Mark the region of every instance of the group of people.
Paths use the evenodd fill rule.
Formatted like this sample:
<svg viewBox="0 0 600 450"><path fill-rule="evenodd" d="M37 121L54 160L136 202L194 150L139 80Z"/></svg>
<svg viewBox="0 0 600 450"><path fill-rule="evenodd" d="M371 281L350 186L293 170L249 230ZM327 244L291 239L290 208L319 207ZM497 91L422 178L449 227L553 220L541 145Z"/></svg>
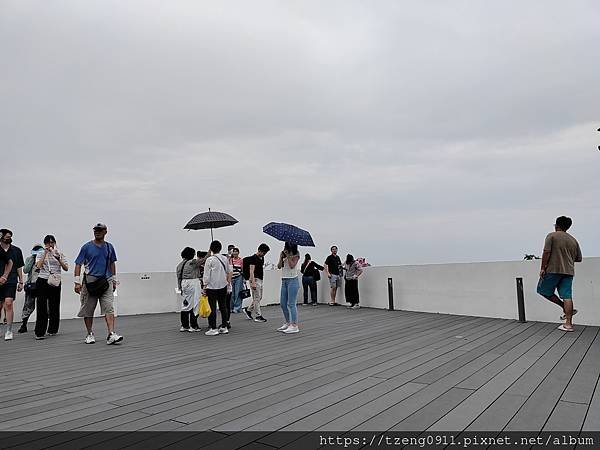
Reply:
<svg viewBox="0 0 600 450"><path fill-rule="evenodd" d="M12 244L13 232L7 229L0 229L0 309L4 310L7 320L4 338L7 342L13 339L13 323L14 315L13 304L17 292L26 291L22 314L22 323L18 333L28 333L27 325L33 310L37 311L36 325L34 331L35 339L42 340L49 336L54 336L59 332L62 283L62 272L69 269L67 258L57 247L57 243L54 235L46 235L42 245L35 244L25 262L21 250ZM116 266L117 257L114 247L104 239L108 230L105 224L99 223L93 226L94 239L85 243L81 248L75 261L74 278L74 291L80 295L80 309L77 317L83 317L87 333L84 341L87 345L95 343L93 328L94 313L98 303L106 323L108 334L106 340L107 344L116 344L122 341L123 337L115 332L114 301L114 291L117 287ZM27 275L27 281L23 278Z"/></svg>
<svg viewBox="0 0 600 450"><path fill-rule="evenodd" d="M213 240L207 252L197 251L187 246L181 253L182 260L176 268L178 287L181 293L181 331L200 331L197 313L200 296L206 295L211 309L206 335L213 336L230 332L230 314L243 313L250 321L267 322L261 312L264 272L264 257L271 250L267 244L260 244L253 255L241 259L239 249L233 245L228 246L227 254L221 254L222 244ZM59 332L62 281L61 274L69 269L67 258L57 247L54 235L45 235L42 244L35 244L25 262L21 250L12 244L13 232L7 229L0 229L0 308L6 316L5 341L13 340L14 301L17 292L25 291L25 299L19 333L26 333L29 318L33 311L38 310L34 334L38 341ZM362 273L361 267L350 253L343 264L335 245L321 267L306 254L301 264L297 245L286 242L279 256L277 268L281 270L280 303L283 315L283 324L276 330L288 334L299 332L296 302L302 274L303 305L317 305L317 286L321 270L329 281L331 306L337 305L337 292L345 279L345 297L351 309L359 309L358 279ZM94 239L83 244L75 261L74 276L74 291L81 296L78 316L84 319L86 331L85 344L96 343L92 324L98 302L107 327L107 344L116 344L123 341L123 337L115 332L114 292L118 285L116 265L117 255L113 245L106 241L107 228L105 224L99 223L93 226ZM560 331L573 332L572 318L578 311L573 308L572 288L575 263L582 260L581 250L576 239L567 232L573 223L569 217L561 216L556 219L554 232L546 236L537 292L562 309ZM252 297L250 305L244 308L241 301L248 296ZM220 311L221 323L217 328L217 307Z"/></svg>
<svg viewBox="0 0 600 450"><path fill-rule="evenodd" d="M185 247L181 253L182 260L176 268L178 291L181 295L181 332L193 332L200 331L197 314L200 297L206 294L211 311L208 317L208 329L204 334L211 336L228 333L231 328L230 318L231 314L244 313L248 319L257 322L268 322L262 315L260 304L263 296L264 264L264 257L271 250L267 244L260 244L253 255L241 259L239 249L234 245L229 245L226 254L221 254L222 244L218 241L213 241L207 252L197 252L191 247ZM299 264L300 256L297 244L286 242L279 256L277 268L281 270L281 282L280 301L284 322L277 330L287 334L299 333L297 306L296 302L300 285L300 274L302 279L304 305L309 305L309 295L312 305L317 305L317 283L320 279L320 271L324 272L330 284L331 307L336 305L337 290L342 285L342 277L346 279L345 290L346 300L352 309L359 309L358 277L362 274L362 268L350 253L343 264L338 254L337 246L331 246L331 253L322 266L312 260L310 254L306 254L303 263ZM247 307L243 307L243 299L251 296L251 302ZM221 323L217 328L217 306L221 316Z"/></svg>

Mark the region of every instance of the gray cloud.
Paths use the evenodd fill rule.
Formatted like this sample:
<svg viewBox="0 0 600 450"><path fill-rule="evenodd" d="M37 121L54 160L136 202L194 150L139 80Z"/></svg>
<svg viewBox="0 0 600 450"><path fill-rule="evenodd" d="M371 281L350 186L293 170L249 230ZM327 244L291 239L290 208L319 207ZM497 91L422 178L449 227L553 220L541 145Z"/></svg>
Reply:
<svg viewBox="0 0 600 450"><path fill-rule="evenodd" d="M542 11L538 2L412 2L291 2L5 1L0 12L0 46L5 62L1 75L0 133L7 158L3 163L3 224L15 229L15 240L25 248L48 232L54 232L68 255L74 255L98 219L109 223L111 238L118 246L122 270L172 270L181 246L207 247L210 233L182 231L182 227L191 216L210 207L229 212L241 221L234 228L217 230L215 236L238 244L248 254L262 241L279 245L261 233L261 226L272 220L290 221L311 230L319 247L311 253L321 259L332 242L377 264L514 259L527 252L537 252L556 215L569 214L576 220L573 230L587 255L599 254L594 237L600 218L591 206L600 193L597 177L598 113L600 66L593 50L600 37L600 8L593 2L545 2Z"/></svg>

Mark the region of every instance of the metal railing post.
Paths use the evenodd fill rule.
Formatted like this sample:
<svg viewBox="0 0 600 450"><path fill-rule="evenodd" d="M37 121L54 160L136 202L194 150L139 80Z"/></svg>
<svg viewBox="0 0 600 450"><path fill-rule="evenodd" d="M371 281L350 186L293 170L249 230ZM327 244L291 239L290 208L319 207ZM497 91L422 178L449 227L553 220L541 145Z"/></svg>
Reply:
<svg viewBox="0 0 600 450"><path fill-rule="evenodd" d="M393 311L394 309L393 287L393 280L392 278L388 278L388 295L389 307L389 311Z"/></svg>
<svg viewBox="0 0 600 450"><path fill-rule="evenodd" d="M524 298L523 283L523 279L519 277L520 278L516 278L517 300L518 306L518 310L519 322L524 323L526 322L525 311Z"/></svg>

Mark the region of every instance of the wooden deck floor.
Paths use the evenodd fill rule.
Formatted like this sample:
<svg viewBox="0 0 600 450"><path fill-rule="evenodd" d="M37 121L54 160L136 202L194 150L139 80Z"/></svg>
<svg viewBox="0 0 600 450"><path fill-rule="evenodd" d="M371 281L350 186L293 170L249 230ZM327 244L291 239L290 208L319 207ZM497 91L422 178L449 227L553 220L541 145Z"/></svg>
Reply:
<svg viewBox="0 0 600 450"><path fill-rule="evenodd" d="M62 321L60 335L37 342L32 334L16 334L13 342L0 342L1 365L0 430L16 434L33 430L94 432L213 430L216 441L239 431L259 431L261 438L251 447L293 445L296 434L268 434L275 430L292 431L495 431L600 430L600 339L597 327L579 327L571 334L556 329L558 323L520 323L509 320L368 309L351 310L323 306L300 307L301 333L289 336L274 331L280 323L281 311L276 307L263 308L269 323L248 322L242 314L233 315L231 334L212 337L199 333L179 333L178 314L141 315L117 318L117 330L126 337L121 346L106 346L104 321L96 319L96 345L83 345L83 323L79 320Z"/></svg>

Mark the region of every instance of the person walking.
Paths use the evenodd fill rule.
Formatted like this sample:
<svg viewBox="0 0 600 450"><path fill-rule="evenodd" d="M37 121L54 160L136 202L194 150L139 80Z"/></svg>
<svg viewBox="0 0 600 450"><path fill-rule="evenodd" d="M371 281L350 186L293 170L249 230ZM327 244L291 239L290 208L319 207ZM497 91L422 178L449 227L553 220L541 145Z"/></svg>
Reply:
<svg viewBox="0 0 600 450"><path fill-rule="evenodd" d="M346 302L350 304L349 308L354 309L360 309L359 300L358 278L363 272L358 263L351 254L348 254L344 265L345 289L345 294Z"/></svg>
<svg viewBox="0 0 600 450"><path fill-rule="evenodd" d="M546 235L537 289L537 293L559 306L564 311L560 318L566 322L557 328L568 333L573 331L572 316L578 312L573 307L572 285L575 271L575 262L582 262L582 254L579 244L575 238L567 232L572 224L572 218L561 216L556 219L554 227L555 231Z"/></svg>
<svg viewBox="0 0 600 450"><path fill-rule="evenodd" d="M231 257L229 258L229 262L232 267L232 279L231 308L230 307L232 313L242 313L242 305L241 290L242 292L244 282L242 274L243 270L243 259L239 257L239 248L235 247L232 251Z"/></svg>
<svg viewBox="0 0 600 450"><path fill-rule="evenodd" d="M18 330L18 333L25 333L28 331L27 327L28 319L35 309L35 305L37 294L36 283L40 270L35 265L37 255L44 252L44 246L37 244L31 249L31 255L26 258L23 270L25 275L27 273L27 279L24 286L25 295L25 299L22 311L22 322L21 326Z"/></svg>
<svg viewBox="0 0 600 450"><path fill-rule="evenodd" d="M222 248L220 241L216 240L210 243L210 251L211 255L206 259L203 278L204 286L204 293L207 295L209 304L211 308L211 312L208 318L209 328L205 333L208 337L220 334L227 334L229 331L229 310L227 306L227 297L228 289L231 284L232 269L228 262L227 257L219 254ZM216 319L217 313L216 311L217 303L221 314L221 326L217 329Z"/></svg>
<svg viewBox="0 0 600 450"><path fill-rule="evenodd" d="M12 244L13 232L7 229L0 229L0 247L4 254L2 266L0 269L1 276L0 277L0 310L4 310L7 325L4 338L6 342L14 339L12 331L14 314L13 303L17 292L21 292L24 287L24 275L22 269L24 265L23 256L20 249Z"/></svg>
<svg viewBox="0 0 600 450"><path fill-rule="evenodd" d="M328 277L330 286L330 299L329 306L337 306L336 297L338 288L340 288L342 284L343 266L340 258L337 254L339 249L335 245L331 247L331 254L326 259L324 265L325 268L324 273Z"/></svg>
<svg viewBox="0 0 600 450"><path fill-rule="evenodd" d="M282 280L280 296L280 304L283 312L285 323L277 329L287 334L299 332L296 305L299 288L299 269L298 264L300 257L297 245L286 242L283 250L280 254L279 261L277 267L282 270Z"/></svg>
<svg viewBox="0 0 600 450"><path fill-rule="evenodd" d="M198 308L199 300L201 294L200 277L200 264L199 260L194 258L196 254L196 250L190 247L185 247L181 253L182 260L176 268L178 287L181 294L180 319L181 323L180 332L199 332L200 328L198 324L196 312Z"/></svg>
<svg viewBox="0 0 600 450"><path fill-rule="evenodd" d="M249 320L253 320L256 322L267 322L267 319L262 316L260 305L262 299L263 291L264 265L264 257L270 250L269 246L263 243L258 246L257 252L254 255L244 258L243 263L243 270L244 278L248 280L250 283L252 298L252 302L250 306L242 309ZM256 312L256 317L253 318L252 313Z"/></svg>
<svg viewBox="0 0 600 450"><path fill-rule="evenodd" d="M115 332L114 301L114 291L117 287L116 266L117 257L113 245L106 241L107 227L104 223L98 223L93 227L94 239L83 245L75 261L74 280L74 291L80 295L81 308L77 316L83 318L87 333L85 340L85 344L94 344L93 324L94 312L99 301L101 312L105 319L108 333L106 341L108 345L113 345L123 341L123 337ZM81 273L82 266L85 268L82 280Z"/></svg>
<svg viewBox="0 0 600 450"><path fill-rule="evenodd" d="M303 292L303 305L308 305L309 291L310 290L311 305L315 306L318 304L317 291L317 283L320 279L320 271L324 270L324 267L319 265L311 259L311 255L307 253L301 267Z"/></svg>
<svg viewBox="0 0 600 450"><path fill-rule="evenodd" d="M44 239L44 251L39 253L36 257L35 267L40 271L36 282L37 300L37 316L35 328L35 338L39 340L44 339L46 332L51 336L57 335L59 329L60 317L61 275L62 270L68 271L68 266L64 254L56 248L56 240L53 235L47 235Z"/></svg>

